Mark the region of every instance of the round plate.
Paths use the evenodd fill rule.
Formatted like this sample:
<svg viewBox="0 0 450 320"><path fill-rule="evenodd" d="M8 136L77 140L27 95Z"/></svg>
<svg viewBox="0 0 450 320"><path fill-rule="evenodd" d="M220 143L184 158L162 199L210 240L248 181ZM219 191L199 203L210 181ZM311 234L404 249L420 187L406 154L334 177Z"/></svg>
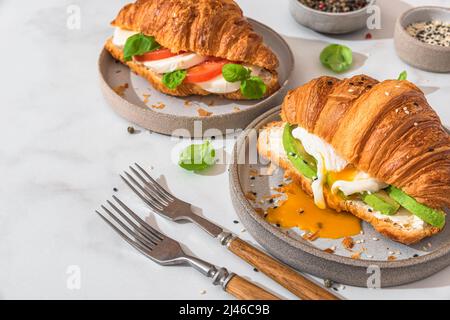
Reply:
<svg viewBox="0 0 450 320"><path fill-rule="evenodd" d="M136 124L147 129L163 134L187 137L205 137L231 133L238 129L242 129L256 117L279 103L286 93L288 80L294 67L294 61L293 54L285 40L272 29L254 20L247 18L257 33L263 36L265 44L271 48L278 57L280 64L277 70L281 88L270 96L262 100L244 101L228 100L214 95L206 96L176 97L166 95L156 90L143 78L134 74L128 67L116 61L104 48L99 59L99 69L102 92L110 105L119 115ZM208 116L200 116L206 112L211 114Z"/></svg>
<svg viewBox="0 0 450 320"><path fill-rule="evenodd" d="M411 246L407 246L393 241L376 232L369 224L362 222L363 233L353 237L356 244L351 253L342 247L342 239L318 239L314 241L307 241L301 237L303 232L298 229L283 230L267 222L254 208L255 206L265 209L266 207L258 201L254 202L249 201L244 195L249 191L255 191L258 199L275 192L271 190L283 181L283 173L281 169L276 170L270 175L261 175L272 170L260 170L268 167L268 163L263 164L259 161L252 161L259 163L252 164L248 159L257 159L256 152L256 134L266 124L273 121L279 121L280 107L277 107L255 119L240 136L233 150L233 163L230 167L230 191L234 207L246 228L256 240L274 256L297 269L325 279L329 279L344 284L363 287L376 285L375 277L380 276L380 283L382 287L394 286L416 281L431 275L442 269L450 264L450 227L446 227L442 232ZM327 253L322 250L333 247L337 248L334 254ZM360 259L353 259L349 256L357 252L361 252ZM254 174L255 170L260 173L254 178L250 179ZM395 257L395 261L388 260L389 257Z"/></svg>

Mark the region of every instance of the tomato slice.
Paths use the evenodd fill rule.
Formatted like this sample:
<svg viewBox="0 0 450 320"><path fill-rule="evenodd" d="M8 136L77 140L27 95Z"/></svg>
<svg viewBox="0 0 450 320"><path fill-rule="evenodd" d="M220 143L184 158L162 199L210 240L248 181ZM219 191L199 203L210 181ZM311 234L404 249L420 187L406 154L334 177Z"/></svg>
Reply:
<svg viewBox="0 0 450 320"><path fill-rule="evenodd" d="M134 60L141 62L159 60L164 59L175 56L182 53L173 53L167 48L161 48L156 50L148 52L142 55L138 56L134 56Z"/></svg>
<svg viewBox="0 0 450 320"><path fill-rule="evenodd" d="M218 76L222 73L222 67L229 62L228 60L214 58L206 60L206 61L187 70L187 74L184 83L193 83L204 82L212 79Z"/></svg>

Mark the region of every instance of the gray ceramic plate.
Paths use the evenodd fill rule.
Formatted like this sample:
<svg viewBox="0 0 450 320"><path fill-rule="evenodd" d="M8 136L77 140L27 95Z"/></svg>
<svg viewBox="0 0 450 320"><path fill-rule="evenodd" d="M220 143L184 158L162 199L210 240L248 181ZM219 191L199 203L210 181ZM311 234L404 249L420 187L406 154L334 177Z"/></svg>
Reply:
<svg viewBox="0 0 450 320"><path fill-rule="evenodd" d="M305 240L301 237L302 230L283 230L266 222L262 216L254 210L255 204L245 198L245 193L249 191L256 191L258 198L275 192L270 188L279 185L283 180L283 170L277 170L271 175L265 175L257 176L254 180L250 179L250 170L255 169L262 173L268 164L249 164L249 159L253 159L256 152L256 135L252 129L258 130L271 121L278 121L281 108L277 107L260 116L250 124L238 140L233 151L233 163L230 167L230 189L234 206L242 222L255 239L274 256L297 269L323 278L350 285L366 287L371 273L380 271L381 286L385 287L399 285L419 280L435 273L450 264L450 227L448 226L439 234L411 246L403 245L385 238L374 230L368 223L362 223L363 234L353 237L356 243L352 253L363 251L359 260L350 258L351 252L344 249L341 243L342 239L319 239L313 242ZM336 246L335 254L325 253L323 249ZM388 256L395 256L396 261L387 261ZM256 206L265 208L262 204L256 202Z"/></svg>
<svg viewBox="0 0 450 320"><path fill-rule="evenodd" d="M282 37L270 28L254 20L247 18L257 33L263 36L265 42L275 53L278 57L280 64L278 71L281 88L276 92L263 100L249 101L234 101L221 98L213 95L205 97L195 96L184 98L175 97L163 94L156 90L144 79L134 74L128 67L116 62L104 48L99 59L99 69L102 92L113 109L120 115L130 121L150 130L164 134L188 137L214 136L238 128L242 129L256 117L279 103L286 93L286 87L294 66L293 54L288 45ZM200 108L212 113L206 117L199 116L198 112ZM118 91L123 91L121 95L117 94ZM124 88L125 84L129 88Z"/></svg>

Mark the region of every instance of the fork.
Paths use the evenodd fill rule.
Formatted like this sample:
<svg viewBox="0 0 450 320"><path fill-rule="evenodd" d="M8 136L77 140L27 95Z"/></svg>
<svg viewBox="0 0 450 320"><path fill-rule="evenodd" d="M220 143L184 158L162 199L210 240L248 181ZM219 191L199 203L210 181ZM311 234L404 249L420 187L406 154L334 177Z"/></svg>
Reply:
<svg viewBox="0 0 450 320"><path fill-rule="evenodd" d="M279 298L263 289L251 282L233 273L228 272L226 268L219 268L205 261L185 253L180 244L180 243L165 235L151 226L143 220L119 199L113 195L114 200L123 210L107 199L107 203L112 210L103 205L101 207L106 214L110 216L111 219L106 218L105 215L96 210L95 212L126 241L141 253L155 262L163 266L180 265L185 265L190 266L197 270L207 277L212 278L213 285L219 285L227 292L239 299L250 300L279 300Z"/></svg>
<svg viewBox="0 0 450 320"><path fill-rule="evenodd" d="M144 170L139 164L135 163L135 168L132 166L129 167L134 177L126 171L124 171L124 176L120 175L123 180L137 196L143 200L153 211L164 217L176 222L187 221L195 223L212 236L219 239L220 243L225 246L236 255L283 286L294 294L302 299L320 300L340 300L338 297L318 284L306 278L288 266L275 259L219 226L193 212L191 208L191 204L179 199L165 189ZM135 176L140 182L136 181Z"/></svg>

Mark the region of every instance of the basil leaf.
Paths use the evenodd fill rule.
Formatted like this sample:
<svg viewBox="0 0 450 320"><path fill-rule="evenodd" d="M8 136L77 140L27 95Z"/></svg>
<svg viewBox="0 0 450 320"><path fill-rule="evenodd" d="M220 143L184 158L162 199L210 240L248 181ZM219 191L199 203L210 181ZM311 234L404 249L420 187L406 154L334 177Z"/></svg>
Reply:
<svg viewBox="0 0 450 320"><path fill-rule="evenodd" d="M346 46L336 44L332 44L323 49L320 55L320 60L323 65L328 68L338 73L344 72L350 68L353 62L353 58L351 49Z"/></svg>
<svg viewBox="0 0 450 320"><path fill-rule="evenodd" d="M249 78L251 73L251 70L239 64L227 63L229 64L225 64L222 68L222 74L226 81L231 82L243 81Z"/></svg>
<svg viewBox="0 0 450 320"><path fill-rule="evenodd" d="M133 56L140 55L160 48L160 46L153 37L149 36L140 33L132 36L127 39L123 50L124 60L129 62Z"/></svg>
<svg viewBox="0 0 450 320"><path fill-rule="evenodd" d="M179 160L179 166L187 170L192 171L200 171L205 169L209 167L215 163L215 150L211 145L210 141L207 141L202 144L193 144L187 147L181 152Z"/></svg>
<svg viewBox="0 0 450 320"><path fill-rule="evenodd" d="M165 73L162 79L163 84L168 88L172 90L176 89L183 81L185 79L187 72L186 70L176 70L176 71Z"/></svg>
<svg viewBox="0 0 450 320"><path fill-rule="evenodd" d="M241 82L240 88L241 92L246 98L251 99L259 99L264 96L265 92L266 92L267 88L265 84L262 80L262 79L256 76L253 76Z"/></svg>
<svg viewBox="0 0 450 320"><path fill-rule="evenodd" d="M399 75L398 80L407 80L407 71L402 71Z"/></svg>

